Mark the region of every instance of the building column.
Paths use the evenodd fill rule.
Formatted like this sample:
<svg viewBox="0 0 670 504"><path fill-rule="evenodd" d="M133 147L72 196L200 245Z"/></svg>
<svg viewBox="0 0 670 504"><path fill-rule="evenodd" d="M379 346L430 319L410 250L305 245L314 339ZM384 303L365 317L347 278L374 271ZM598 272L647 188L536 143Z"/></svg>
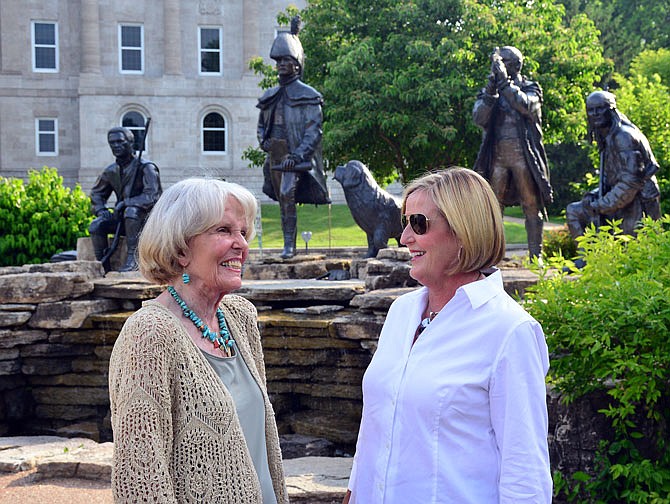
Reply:
<svg viewBox="0 0 670 504"><path fill-rule="evenodd" d="M249 72L248 65L249 60L253 57L260 56L259 47L260 30L258 21L260 17L259 14L260 0L245 0L243 10L243 55L244 73ZM267 50L269 53L269 46Z"/></svg>
<svg viewBox="0 0 670 504"><path fill-rule="evenodd" d="M81 9L81 73L100 73L100 36L98 0L82 0Z"/></svg>
<svg viewBox="0 0 670 504"><path fill-rule="evenodd" d="M164 60L165 74L178 75L182 74L181 47L180 6L179 0L164 0Z"/></svg>

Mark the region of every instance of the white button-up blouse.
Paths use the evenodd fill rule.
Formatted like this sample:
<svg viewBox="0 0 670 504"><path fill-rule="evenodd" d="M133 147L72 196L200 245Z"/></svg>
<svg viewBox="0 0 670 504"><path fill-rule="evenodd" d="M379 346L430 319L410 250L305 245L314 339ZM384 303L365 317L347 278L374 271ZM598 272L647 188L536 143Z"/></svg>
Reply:
<svg viewBox="0 0 670 504"><path fill-rule="evenodd" d="M412 345L412 340L427 302L427 288L422 288L399 297L391 306L379 339L379 345L363 379L363 413L349 486L352 504L406 504L451 503L455 504L550 503L552 492L547 440L548 426L545 379L549 366L548 352L541 326L504 291L500 270L488 277L461 287Z"/></svg>

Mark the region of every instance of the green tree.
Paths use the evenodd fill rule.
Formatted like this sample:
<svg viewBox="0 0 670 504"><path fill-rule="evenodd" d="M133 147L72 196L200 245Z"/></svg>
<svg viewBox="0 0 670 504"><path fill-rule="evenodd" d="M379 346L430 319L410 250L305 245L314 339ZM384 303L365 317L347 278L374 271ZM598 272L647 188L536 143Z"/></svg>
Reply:
<svg viewBox="0 0 670 504"><path fill-rule="evenodd" d="M634 74L629 79L614 75L619 87L613 91L617 100L617 108L626 114L629 118L646 136L661 168L657 174L657 178L661 189L661 202L667 210L667 205L670 200L670 178L668 172L670 165L670 106L670 88L662 83L659 74L654 74L650 77Z"/></svg>
<svg viewBox="0 0 670 504"><path fill-rule="evenodd" d="M573 16L569 24L565 24L563 6L549 2L451 0L312 0L302 14L305 24L301 39L306 53L305 80L325 95L324 148L332 166L356 158L368 164L377 178L386 181L399 175L404 182L427 170L457 164L471 167L479 147L481 133L473 124L471 114L475 96L486 80L491 52L495 46L516 45L525 55L524 73L539 81L545 92L544 115L545 143L576 141L585 134L584 99L595 83L608 71L593 23L582 15Z"/></svg>
<svg viewBox="0 0 670 504"><path fill-rule="evenodd" d="M604 55L614 61L617 71L623 72L628 68L629 64L641 51L649 49L670 48L670 7L667 0L558 0L565 5L568 17L585 13L593 21L600 32L600 39L604 49Z"/></svg>

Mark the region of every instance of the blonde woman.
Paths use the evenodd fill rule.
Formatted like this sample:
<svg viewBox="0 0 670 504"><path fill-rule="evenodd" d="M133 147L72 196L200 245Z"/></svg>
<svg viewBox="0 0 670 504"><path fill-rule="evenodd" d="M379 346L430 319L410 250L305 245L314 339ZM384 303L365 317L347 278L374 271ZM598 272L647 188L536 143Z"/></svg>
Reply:
<svg viewBox="0 0 670 504"><path fill-rule="evenodd" d="M545 377L550 363L542 327L505 293L500 271L494 268L504 256L505 244L500 206L487 181L470 169L454 168L423 176L406 187L402 208L404 230L400 240L411 252L411 276L424 286L398 298L390 307L376 351L363 379L363 411L354 463L344 503L425 504L431 503L488 504L551 503L552 489L548 452Z"/></svg>

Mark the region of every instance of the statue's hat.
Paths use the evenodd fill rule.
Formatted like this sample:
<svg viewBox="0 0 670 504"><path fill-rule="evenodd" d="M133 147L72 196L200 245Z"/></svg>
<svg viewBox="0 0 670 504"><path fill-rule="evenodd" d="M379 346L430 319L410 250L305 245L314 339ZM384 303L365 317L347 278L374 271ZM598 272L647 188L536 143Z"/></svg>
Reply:
<svg viewBox="0 0 670 504"><path fill-rule="evenodd" d="M282 57L291 57L299 63L301 72L301 74L304 66L304 53L302 45L298 37L298 35L300 28L300 20L299 16L295 16L291 22L291 32L282 32L278 33L272 45L270 52L270 57L276 60Z"/></svg>

